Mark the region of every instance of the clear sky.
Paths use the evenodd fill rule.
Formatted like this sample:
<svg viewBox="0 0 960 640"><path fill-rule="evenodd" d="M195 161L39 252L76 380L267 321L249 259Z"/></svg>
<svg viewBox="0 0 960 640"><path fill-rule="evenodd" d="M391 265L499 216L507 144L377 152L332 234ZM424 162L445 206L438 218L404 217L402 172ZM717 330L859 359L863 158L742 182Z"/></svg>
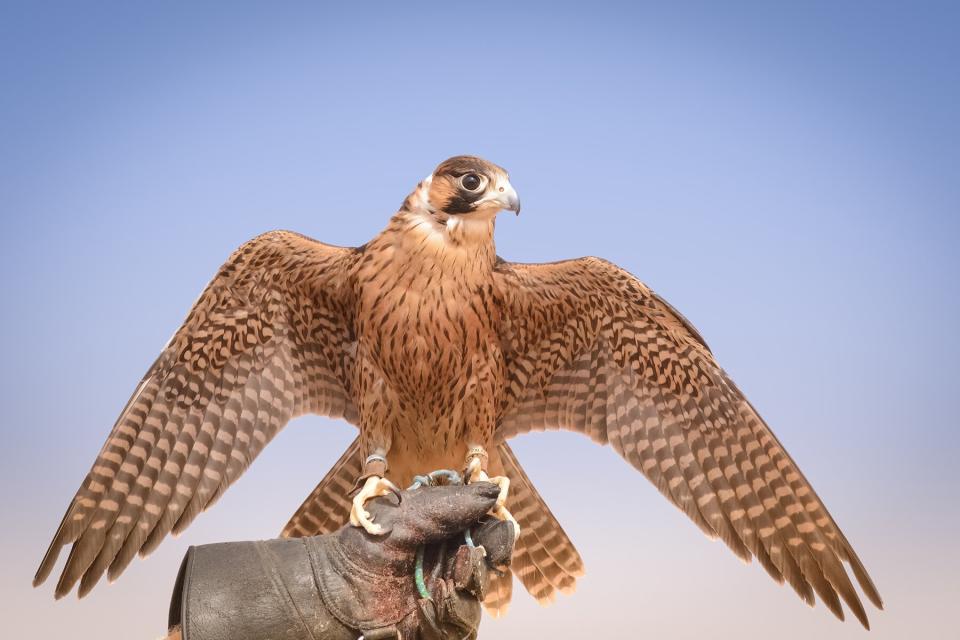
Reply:
<svg viewBox="0 0 960 640"><path fill-rule="evenodd" d="M536 434L515 441L518 457L584 556L588 571L576 594L542 610L521 590L507 619L483 623L484 638L611 636L671 638L956 638L952 613L960 593L957 397L960 209L960 17L955 4L860 2L645 4L352 3L351 8L241 3L5 3L0 10L0 301L0 395L2 399L0 601L10 637L136 640L160 636L177 563L189 544L273 536L354 436L348 424L312 417L293 421L219 503L184 534L84 600L53 601L51 584L31 590L30 579L64 511L130 392L218 265L239 243L269 228L290 228L334 244L360 245L380 230L414 185L447 155L479 154L509 169L524 204L523 216L500 218L497 250L508 259L540 262L594 253L637 274L688 316L809 477L871 571L889 608L872 614L870 637L853 621L838 623L821 605L813 610L701 533L612 451L570 434Z"/></svg>

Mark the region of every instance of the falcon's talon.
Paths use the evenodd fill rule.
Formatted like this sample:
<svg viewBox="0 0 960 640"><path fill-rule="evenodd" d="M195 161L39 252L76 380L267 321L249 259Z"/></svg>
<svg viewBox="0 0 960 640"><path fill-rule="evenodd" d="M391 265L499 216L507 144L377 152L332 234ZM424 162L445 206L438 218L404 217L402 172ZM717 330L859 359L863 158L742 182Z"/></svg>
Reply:
<svg viewBox="0 0 960 640"><path fill-rule="evenodd" d="M371 499L389 494L399 495L399 491L394 483L379 476L371 476L366 479L362 488L352 501L352 508L350 514L350 523L354 526L362 527L369 533L373 535L381 535L387 533L382 526L373 522L373 517L364 507L365 503Z"/></svg>
<svg viewBox="0 0 960 640"><path fill-rule="evenodd" d="M381 480L388 491L396 497L398 504L402 503L402 493L400 489L391 481L383 477Z"/></svg>
<svg viewBox="0 0 960 640"><path fill-rule="evenodd" d="M482 462L480 457L475 455L468 455L467 460L467 465L463 475L465 479L466 484L469 484L475 481L479 473L486 477L486 473L482 468Z"/></svg>
<svg viewBox="0 0 960 640"><path fill-rule="evenodd" d="M465 472L466 484L471 484L477 482L489 482L498 486L500 491L495 504L490 513L496 518L512 522L516 540L520 537L520 527L518 522L505 505L509 490L510 480L505 476L490 477L482 467L482 460L487 458L486 452L481 449L478 453L474 448L468 456L468 464Z"/></svg>

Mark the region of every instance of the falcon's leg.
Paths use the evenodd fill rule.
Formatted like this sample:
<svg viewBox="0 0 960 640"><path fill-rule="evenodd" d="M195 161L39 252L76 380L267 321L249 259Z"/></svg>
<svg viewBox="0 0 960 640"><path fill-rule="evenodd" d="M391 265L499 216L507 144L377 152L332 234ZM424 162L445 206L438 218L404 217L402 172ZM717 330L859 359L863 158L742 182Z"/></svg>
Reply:
<svg viewBox="0 0 960 640"><path fill-rule="evenodd" d="M354 526L362 526L369 534L380 535L385 532L382 526L373 522L371 514L363 508L367 501L374 498L390 494L399 495L399 489L390 481L379 476L368 476L362 488L353 499L350 515L350 523Z"/></svg>
<svg viewBox="0 0 960 640"><path fill-rule="evenodd" d="M464 476L467 484L483 481L495 484L501 489L491 514L499 519L511 522L514 527L515 539L519 538L520 527L517 521L504 505L509 491L509 478L502 476L489 477L484 468L488 455L482 447L472 447L468 453L466 459L467 467Z"/></svg>
<svg viewBox="0 0 960 640"><path fill-rule="evenodd" d="M363 486L353 499L350 515L350 523L354 526L361 526L369 533L373 535L381 535L385 532L382 526L374 523L371 514L365 510L365 503L374 498L389 494L394 494L400 499L400 492L396 485L384 477L387 467L385 455L373 454L365 461L361 478L364 482Z"/></svg>

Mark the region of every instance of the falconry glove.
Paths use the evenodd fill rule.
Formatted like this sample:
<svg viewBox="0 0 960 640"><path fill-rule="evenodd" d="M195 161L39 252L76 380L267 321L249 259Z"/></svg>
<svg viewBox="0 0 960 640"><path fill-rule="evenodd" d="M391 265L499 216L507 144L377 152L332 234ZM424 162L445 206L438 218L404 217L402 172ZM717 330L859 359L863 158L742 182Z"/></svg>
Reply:
<svg viewBox="0 0 960 640"><path fill-rule="evenodd" d="M280 637L290 640L341 640L393 638L435 640L475 638L481 617L481 604L493 569L508 566L514 540L511 524L485 516L499 495L496 485L479 483L467 486L423 487L371 501L368 506L388 532L376 537L359 528L348 526L328 535L291 540L225 543L191 547L183 562L171 602L169 627L180 627L183 640L249 640Z"/></svg>

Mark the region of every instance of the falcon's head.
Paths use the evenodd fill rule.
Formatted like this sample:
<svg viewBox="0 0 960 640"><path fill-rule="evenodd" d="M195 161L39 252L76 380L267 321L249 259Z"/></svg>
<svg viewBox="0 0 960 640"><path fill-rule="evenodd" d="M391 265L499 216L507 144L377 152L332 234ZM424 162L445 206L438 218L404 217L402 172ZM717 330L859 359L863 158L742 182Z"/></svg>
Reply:
<svg viewBox="0 0 960 640"><path fill-rule="evenodd" d="M501 210L520 211L520 200L509 180L507 172L502 168L478 157L468 156L455 156L441 163L428 178L423 181L418 189L421 201L433 212L441 212L449 216L469 218L479 217L492 218Z"/></svg>

